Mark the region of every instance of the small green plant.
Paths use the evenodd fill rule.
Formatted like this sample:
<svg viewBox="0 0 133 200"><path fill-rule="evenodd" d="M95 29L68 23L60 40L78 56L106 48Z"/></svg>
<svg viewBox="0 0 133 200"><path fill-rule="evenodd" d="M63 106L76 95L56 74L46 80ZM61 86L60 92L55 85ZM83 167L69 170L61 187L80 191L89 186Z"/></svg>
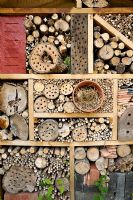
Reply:
<svg viewBox="0 0 133 200"><path fill-rule="evenodd" d="M70 67L71 65L71 58L69 56L65 58L64 61L65 64Z"/></svg>
<svg viewBox="0 0 133 200"><path fill-rule="evenodd" d="M53 194L54 189L53 182L51 179L45 178L47 179L43 179L40 183L40 186L45 187L47 187L47 193L43 195L39 195L38 200L53 200L52 196Z"/></svg>
<svg viewBox="0 0 133 200"><path fill-rule="evenodd" d="M61 194L62 195L65 191L65 190L62 179L58 179L57 182L59 191Z"/></svg>
<svg viewBox="0 0 133 200"><path fill-rule="evenodd" d="M106 185L107 180L107 176L106 175L102 175L102 177L101 175L98 181L96 181L95 185L97 188L99 192L100 193L94 196L94 200L105 200L106 195L108 191L108 189Z"/></svg>

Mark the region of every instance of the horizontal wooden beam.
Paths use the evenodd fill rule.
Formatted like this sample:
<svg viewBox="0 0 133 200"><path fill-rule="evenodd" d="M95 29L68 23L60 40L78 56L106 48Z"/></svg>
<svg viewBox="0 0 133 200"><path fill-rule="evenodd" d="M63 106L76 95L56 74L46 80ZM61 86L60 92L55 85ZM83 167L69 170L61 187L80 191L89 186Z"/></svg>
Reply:
<svg viewBox="0 0 133 200"><path fill-rule="evenodd" d="M121 8L0 8L0 14L3 15L19 15L32 14L36 14L53 13L63 13L61 12L70 13L80 13L97 14L95 13L100 14L117 13L133 13L133 7L125 7Z"/></svg>
<svg viewBox="0 0 133 200"><path fill-rule="evenodd" d="M106 117L113 117L113 113L71 113L73 114L65 113L34 113L34 117L37 118L91 118Z"/></svg>
<svg viewBox="0 0 133 200"><path fill-rule="evenodd" d="M81 146L97 146L114 145L119 145L128 144L133 145L133 141L112 141L114 140L108 141L99 141L83 142L75 142L71 143L65 142L49 142L33 141L27 141L15 140L13 141L0 141L0 145L5 146L48 146L52 147L57 146L65 147L70 146L76 146L74 147Z"/></svg>

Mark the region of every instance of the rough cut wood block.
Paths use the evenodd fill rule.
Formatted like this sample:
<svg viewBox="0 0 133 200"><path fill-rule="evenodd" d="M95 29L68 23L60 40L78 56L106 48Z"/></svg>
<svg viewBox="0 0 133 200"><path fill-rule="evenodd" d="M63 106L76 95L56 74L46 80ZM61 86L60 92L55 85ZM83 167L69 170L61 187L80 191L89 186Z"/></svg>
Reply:
<svg viewBox="0 0 133 200"><path fill-rule="evenodd" d="M13 16L1 16L0 19L0 28L1 26L0 35L0 73L18 73L26 73L25 67L26 61L25 51L26 45L26 36L23 23L24 23L24 17Z"/></svg>
<svg viewBox="0 0 133 200"><path fill-rule="evenodd" d="M88 15L86 14L72 14L71 23L71 69L72 73L76 74L79 73L83 74L88 72Z"/></svg>
<svg viewBox="0 0 133 200"><path fill-rule="evenodd" d="M5 193L4 198L4 200L37 200L38 196L38 193L36 192L34 193L23 193L15 194Z"/></svg>
<svg viewBox="0 0 133 200"><path fill-rule="evenodd" d="M130 172L126 174L126 178L125 189L125 200L131 200L132 199L133 189L133 172Z"/></svg>

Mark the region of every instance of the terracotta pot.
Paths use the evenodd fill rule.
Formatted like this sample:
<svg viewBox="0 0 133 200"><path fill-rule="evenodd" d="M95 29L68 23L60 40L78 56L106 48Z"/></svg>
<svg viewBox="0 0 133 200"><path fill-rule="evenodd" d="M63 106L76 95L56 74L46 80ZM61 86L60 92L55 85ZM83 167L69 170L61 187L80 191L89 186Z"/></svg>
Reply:
<svg viewBox="0 0 133 200"><path fill-rule="evenodd" d="M73 93L73 101L76 107L80 110L84 112L93 112L99 109L103 104L105 97L103 90L99 84L95 82L86 80L87 81L83 81L78 84L77 85L74 90ZM76 96L77 90L85 86L89 86L92 87L96 89L100 97L100 103L97 105L96 106L94 109L89 110L82 108L76 100Z"/></svg>

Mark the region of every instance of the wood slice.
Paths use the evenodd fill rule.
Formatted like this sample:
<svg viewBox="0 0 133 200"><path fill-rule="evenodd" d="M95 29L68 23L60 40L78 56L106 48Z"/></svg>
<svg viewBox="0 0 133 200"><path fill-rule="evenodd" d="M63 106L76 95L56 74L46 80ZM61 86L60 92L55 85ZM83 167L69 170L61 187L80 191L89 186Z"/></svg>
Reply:
<svg viewBox="0 0 133 200"><path fill-rule="evenodd" d="M21 86L18 85L16 88L16 92L17 102L17 111L16 112L20 113L24 111L26 109L27 105L27 93L25 89Z"/></svg>
<svg viewBox="0 0 133 200"><path fill-rule="evenodd" d="M41 97L37 97L34 103L34 110L37 112L42 113L46 111L47 109L48 102L46 98L43 96L39 96Z"/></svg>
<svg viewBox="0 0 133 200"><path fill-rule="evenodd" d="M112 58L114 54L114 52L113 48L109 45L104 45L99 51L99 57L104 60L108 60Z"/></svg>
<svg viewBox="0 0 133 200"><path fill-rule="evenodd" d="M69 125L70 127L69 123L63 123L63 125L61 129L60 127L58 131L59 135L60 136L64 138L67 137L70 133L70 129Z"/></svg>
<svg viewBox="0 0 133 200"><path fill-rule="evenodd" d="M68 22L64 21L66 20L60 19L58 20L54 23L55 30L56 29L58 32L60 30L64 32L67 32L69 29L70 28Z"/></svg>
<svg viewBox="0 0 133 200"><path fill-rule="evenodd" d="M49 102L48 105L48 109L53 110L55 109L55 106L53 102Z"/></svg>
<svg viewBox="0 0 133 200"><path fill-rule="evenodd" d="M9 124L9 120L8 116L5 115L1 115L3 116L0 116L0 127L1 129L5 129L8 128Z"/></svg>
<svg viewBox="0 0 133 200"><path fill-rule="evenodd" d="M42 92L44 89L44 84L38 81L39 82L35 82L34 86L34 90L37 92Z"/></svg>
<svg viewBox="0 0 133 200"><path fill-rule="evenodd" d="M55 141L58 136L58 125L57 121L51 119L47 119L49 120L46 120L41 124L38 126L38 133L41 139L45 141Z"/></svg>
<svg viewBox="0 0 133 200"><path fill-rule="evenodd" d="M35 38L39 38L40 34L38 30L36 30L32 32L33 37Z"/></svg>
<svg viewBox="0 0 133 200"><path fill-rule="evenodd" d="M99 171L103 171L105 168L105 159L103 157L99 157L101 158L97 159L95 163L97 168Z"/></svg>
<svg viewBox="0 0 133 200"><path fill-rule="evenodd" d="M32 51L29 59L29 63L31 67L35 72L39 73L43 73L62 72L66 70L67 68L65 64L64 64L60 54L57 48L53 45L49 43L45 42L46 43L41 43L37 45L36 46ZM46 54L52 59L52 63L48 62L48 60L43 59L43 55Z"/></svg>
<svg viewBox="0 0 133 200"><path fill-rule="evenodd" d="M40 25L42 21L41 17L39 16L35 16L33 20L35 25Z"/></svg>
<svg viewBox="0 0 133 200"><path fill-rule="evenodd" d="M114 49L116 49L118 47L118 43L114 41L112 41L111 43L110 41L110 46Z"/></svg>
<svg viewBox="0 0 133 200"><path fill-rule="evenodd" d="M71 70L73 74L77 74L79 73L83 74L88 73L88 15L86 14L72 14L71 17L71 53Z"/></svg>
<svg viewBox="0 0 133 200"><path fill-rule="evenodd" d="M121 116L118 121L118 139L121 141L125 141L123 140L128 141L126 140L132 141L133 139L133 118L132 120L133 107L128 107L130 108L127 108L123 114Z"/></svg>
<svg viewBox="0 0 133 200"><path fill-rule="evenodd" d="M126 68L124 64L121 63L115 67L115 71L116 70L118 74L123 74L124 73Z"/></svg>
<svg viewBox="0 0 133 200"><path fill-rule="evenodd" d="M66 95L70 95L73 91L73 88L70 83L64 83L61 87L61 92L62 94L68 96Z"/></svg>
<svg viewBox="0 0 133 200"><path fill-rule="evenodd" d="M64 193L65 192L69 191L69 180L65 177L58 177L57 179L56 177L55 184L56 188L60 191L60 188L63 188L64 189Z"/></svg>
<svg viewBox="0 0 133 200"><path fill-rule="evenodd" d="M52 84L48 84L45 86L44 93L45 97L52 100L58 98L59 94L59 89L56 85Z"/></svg>
<svg viewBox="0 0 133 200"><path fill-rule="evenodd" d="M129 65L132 63L132 59L129 57L124 57L123 59L122 57L122 62L123 64L128 66Z"/></svg>
<svg viewBox="0 0 133 200"><path fill-rule="evenodd" d="M74 141L78 142L85 141L87 137L87 130L86 126L82 126L75 128L72 132L72 137Z"/></svg>
<svg viewBox="0 0 133 200"><path fill-rule="evenodd" d="M84 148L83 147L80 147L76 148L75 152L74 156L75 154L75 159L79 160L87 158L86 157L86 153Z"/></svg>
<svg viewBox="0 0 133 200"><path fill-rule="evenodd" d="M121 158L122 156L122 158L127 156L131 153L131 149L129 145L121 145L117 147L117 153Z"/></svg>
<svg viewBox="0 0 133 200"><path fill-rule="evenodd" d="M90 147L87 151L87 157L89 160L94 162L95 161L99 158L99 149L95 147Z"/></svg>
<svg viewBox="0 0 133 200"><path fill-rule="evenodd" d="M118 57L114 57L110 60L110 64L114 66L118 66L120 63L120 58Z"/></svg>
<svg viewBox="0 0 133 200"><path fill-rule="evenodd" d="M90 168L90 164L88 160L86 159L82 160L80 160L75 162L75 170L78 174L83 175L87 174L89 172Z"/></svg>
<svg viewBox="0 0 133 200"><path fill-rule="evenodd" d="M10 129L12 133L15 137L17 137L22 140L27 140L28 138L28 126L25 119L20 115L16 113L15 115L14 113L14 115L10 117L10 127L11 125Z"/></svg>
<svg viewBox="0 0 133 200"><path fill-rule="evenodd" d="M111 36L107 33L103 33L102 35L101 33L101 36L105 42L109 42L108 41L110 37Z"/></svg>
<svg viewBox="0 0 133 200"><path fill-rule="evenodd" d="M133 55L133 50L127 50L126 53L128 57L132 57Z"/></svg>
<svg viewBox="0 0 133 200"><path fill-rule="evenodd" d="M83 3L88 7L107 7L108 6L108 2L105 0L99 0L95 1L89 0L82 0Z"/></svg>
<svg viewBox="0 0 133 200"><path fill-rule="evenodd" d="M102 48L104 46L104 42L102 38L97 38L99 39L94 40L94 43L95 47L100 48Z"/></svg>
<svg viewBox="0 0 133 200"><path fill-rule="evenodd" d="M6 192L13 193L18 193L23 191L32 192L34 191L36 184L37 177L33 171L33 170L28 168L17 166L12 166L6 174L4 175L3 180L3 188Z"/></svg>
<svg viewBox="0 0 133 200"><path fill-rule="evenodd" d="M47 160L45 158L39 157L37 159L36 157L35 163L36 167L40 169L44 169L47 165Z"/></svg>
<svg viewBox="0 0 133 200"><path fill-rule="evenodd" d="M74 102L66 102L63 106L64 111L67 113L73 113L75 109L75 107L73 103Z"/></svg>

